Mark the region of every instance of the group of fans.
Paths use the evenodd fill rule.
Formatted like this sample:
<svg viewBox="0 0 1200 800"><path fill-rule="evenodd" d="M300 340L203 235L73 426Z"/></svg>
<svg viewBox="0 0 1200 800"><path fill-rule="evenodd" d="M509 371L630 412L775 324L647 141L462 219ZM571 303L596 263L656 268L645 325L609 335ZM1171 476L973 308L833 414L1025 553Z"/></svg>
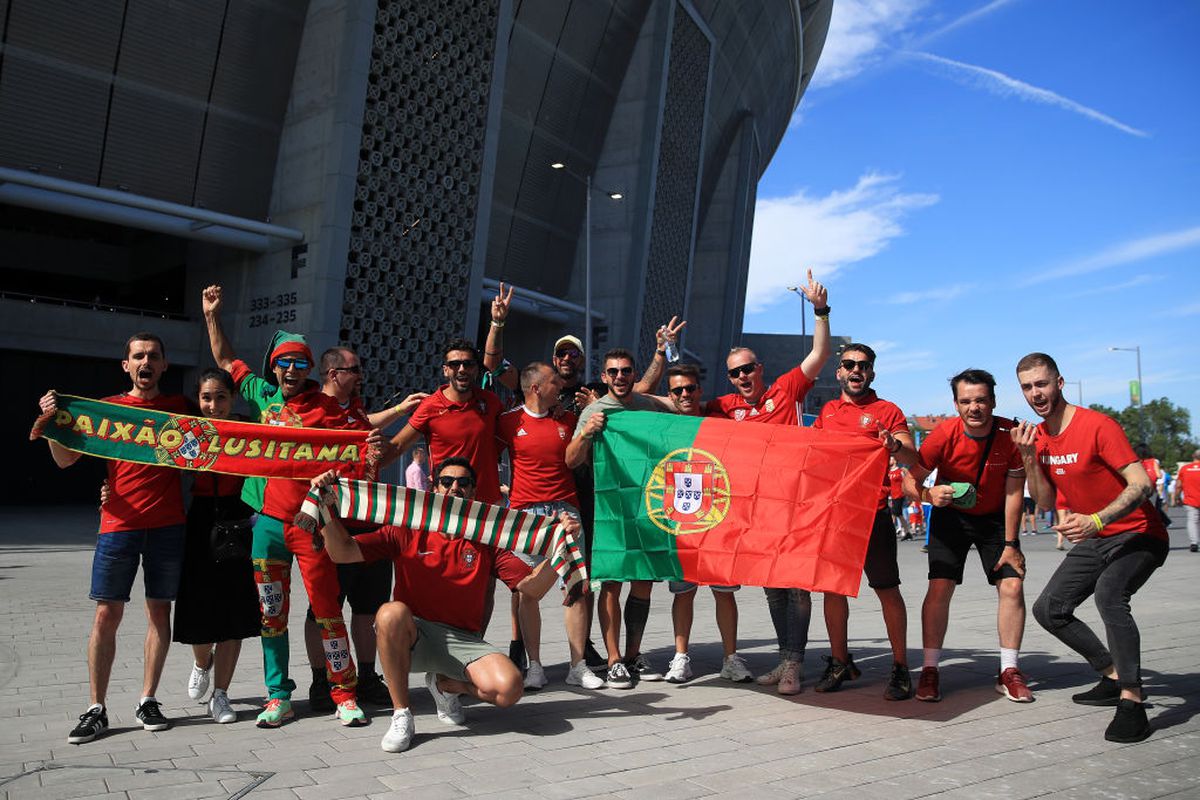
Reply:
<svg viewBox="0 0 1200 800"><path fill-rule="evenodd" d="M88 647L91 704L68 737L73 744L90 741L108 730L106 696L121 618L141 561L148 621L144 683L135 715L148 731L170 727L155 696L172 633L171 604L175 602L174 638L195 651L187 692L221 724L237 720L227 697L242 639L260 635L267 700L256 720L261 728L277 727L293 717L288 628L292 560L297 562L311 604L303 635L312 671L310 708L334 714L343 725L367 724L359 700L394 709L381 747L393 753L408 748L415 726L409 706L409 673L422 671L441 723L463 725L462 694L505 708L548 682L540 650L540 600L557 579L545 560L434 533L331 519L315 538L291 523L311 485L303 481L197 474L185 513L180 470L109 461L89 595L97 607ZM842 394L822 407L813 427L872 437L902 470L898 493L882 483L863 568L879 599L893 661L883 692L887 700L940 701L940 662L952 598L974 544L986 580L997 589L999 656L995 690L1016 703L1034 700L1018 662L1026 615L1019 529L1026 491L1039 506L1062 508L1056 529L1073 544L1032 608L1035 619L1099 672L1099 683L1072 698L1078 703L1116 707L1105 738L1119 742L1139 742L1150 734L1141 686L1139 633L1128 603L1168 555L1167 532L1150 499L1153 485L1116 421L1068 402L1053 358L1032 352L1016 364L1016 378L1040 424L996 417L995 378L985 370L966 369L949 380L957 415L941 422L917 448L902 410L874 393L876 353L864 343L844 346L835 372ZM589 551L592 531L592 446L611 414L634 411L716 416L744 424L800 425L798 408L832 353L827 290L810 274L803 290L817 317L811 353L768 387L755 352L738 346L725 359L731 392L705 401L697 366L666 361L685 323L673 320L659 330L654 356L640 375L634 354L620 347L603 354L601 386L584 384L584 345L571 334L556 341L551 360L514 368L504 360L503 335L513 291L500 286L482 356L471 341L456 338L443 349L443 385L372 414L358 398L364 367L352 349L333 346L317 359L302 336L277 331L258 373L236 355L221 326L222 287L204 289L202 307L216 367L202 371L194 404L158 389L168 361L162 340L150 332L131 336L121 363L132 385L107 401L141 408L230 419L239 394L258 423L363 430L374 457L385 466L424 440L433 470L427 485L422 447L406 474L410 483L432 491L557 517ZM577 600L564 594L564 623L570 652L565 683L587 689L628 689L640 681L692 679L689 643L697 585L671 581L675 653L663 673L642 652L653 582L632 581L622 604L622 584L606 580ZM768 586L764 592L779 647L776 666L756 678L737 651L737 586L711 586L724 654L720 678L769 686L785 696L802 692L812 601L808 590ZM929 504L928 585L922 606L922 661L915 689L909 671L906 609L897 562L897 532L889 508L905 501ZM822 606L831 649L813 690L831 693L862 675L849 650L849 598L826 592ZM498 578L512 590L511 644L507 655L484 641ZM1106 645L1073 611L1093 593L1105 628ZM1200 513L1200 459L1181 473L1177 486ZM69 467L80 455L49 441L55 463ZM58 397L50 391L39 401L43 415L56 412ZM498 466L506 450L512 479L502 487ZM318 493L338 479L332 471L311 481ZM595 615L606 656L598 654L590 636ZM403 419L405 424L388 440L380 431ZM487 386L514 397L508 406ZM655 394L665 374L667 394Z"/></svg>

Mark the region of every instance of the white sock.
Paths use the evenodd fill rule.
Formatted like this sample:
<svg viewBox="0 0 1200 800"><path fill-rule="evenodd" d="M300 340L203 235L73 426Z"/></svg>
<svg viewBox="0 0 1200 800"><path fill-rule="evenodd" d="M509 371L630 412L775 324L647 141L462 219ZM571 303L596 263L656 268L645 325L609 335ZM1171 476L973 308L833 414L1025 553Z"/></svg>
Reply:
<svg viewBox="0 0 1200 800"><path fill-rule="evenodd" d="M923 653L923 667L932 667L937 668L939 665L941 650L940 648L924 648Z"/></svg>
<svg viewBox="0 0 1200 800"><path fill-rule="evenodd" d="M1014 648L1002 648L1000 650L1000 666L1002 673L1005 669L1012 668L1018 668L1018 660L1019 650Z"/></svg>
<svg viewBox="0 0 1200 800"><path fill-rule="evenodd" d="M139 706L146 703L148 701L155 700L154 696L146 696L141 698L139 702Z"/></svg>

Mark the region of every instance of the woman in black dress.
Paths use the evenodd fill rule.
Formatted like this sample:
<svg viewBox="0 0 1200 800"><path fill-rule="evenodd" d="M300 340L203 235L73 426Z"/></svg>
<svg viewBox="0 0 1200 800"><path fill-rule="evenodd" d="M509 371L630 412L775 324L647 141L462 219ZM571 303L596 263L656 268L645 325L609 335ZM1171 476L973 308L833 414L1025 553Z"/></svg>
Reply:
<svg viewBox="0 0 1200 800"><path fill-rule="evenodd" d="M207 710L218 724L237 720L226 696L241 649L241 639L259 636L261 620L249 549L249 524L240 533L232 523L247 522L253 515L252 509L241 501L242 478L214 473L196 472L187 517L184 563L174 611L174 641L192 645L195 660L188 683L188 696L199 701L208 691L211 670L214 689ZM199 407L204 416L219 419L232 419L236 384L226 370L212 368L201 373L198 390ZM213 531L216 523L226 523L227 535ZM244 537L245 548L240 548L238 539ZM223 539L226 545L214 547Z"/></svg>

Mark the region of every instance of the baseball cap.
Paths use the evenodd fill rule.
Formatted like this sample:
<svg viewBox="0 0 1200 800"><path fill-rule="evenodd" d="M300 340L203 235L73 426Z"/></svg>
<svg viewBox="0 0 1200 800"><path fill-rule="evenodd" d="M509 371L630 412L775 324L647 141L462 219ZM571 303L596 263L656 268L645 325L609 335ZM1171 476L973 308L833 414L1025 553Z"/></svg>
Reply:
<svg viewBox="0 0 1200 800"><path fill-rule="evenodd" d="M582 353L584 353L584 348L582 343L579 338L573 335L566 335L559 338L554 345L553 351L557 352L564 344L568 344L574 347Z"/></svg>

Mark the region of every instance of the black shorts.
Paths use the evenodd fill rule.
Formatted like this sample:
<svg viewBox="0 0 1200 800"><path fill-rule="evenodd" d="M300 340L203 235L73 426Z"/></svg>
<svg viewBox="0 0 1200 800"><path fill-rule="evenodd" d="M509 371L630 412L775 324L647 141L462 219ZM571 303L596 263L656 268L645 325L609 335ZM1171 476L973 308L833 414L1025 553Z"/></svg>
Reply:
<svg viewBox="0 0 1200 800"><path fill-rule="evenodd" d="M1026 496L1023 499L1023 512L1027 514L1034 514L1036 509L1035 503L1032 497Z"/></svg>
<svg viewBox="0 0 1200 800"><path fill-rule="evenodd" d="M353 614L361 614L374 615L382 605L390 600L393 569L393 562L387 559L368 562L361 562L337 565L339 587L338 605L340 606L348 600ZM315 619L310 605L307 615L308 619Z"/></svg>
<svg viewBox="0 0 1200 800"><path fill-rule="evenodd" d="M888 498L889 509L891 514L902 519L905 519L905 501L903 497L899 498Z"/></svg>
<svg viewBox="0 0 1200 800"><path fill-rule="evenodd" d="M870 587L877 590L895 588L901 584L897 559L897 544L896 531L889 510L880 509L875 516L865 559L864 570Z"/></svg>
<svg viewBox="0 0 1200 800"><path fill-rule="evenodd" d="M928 545L929 579L950 579L961 585L968 552L973 544L977 550L985 576L991 585L996 585L1003 578L1021 578L1020 574L1010 565L1006 564L997 572L992 569L1003 553L1005 537L1003 512L986 515L973 515L948 507L934 507L931 514Z"/></svg>

